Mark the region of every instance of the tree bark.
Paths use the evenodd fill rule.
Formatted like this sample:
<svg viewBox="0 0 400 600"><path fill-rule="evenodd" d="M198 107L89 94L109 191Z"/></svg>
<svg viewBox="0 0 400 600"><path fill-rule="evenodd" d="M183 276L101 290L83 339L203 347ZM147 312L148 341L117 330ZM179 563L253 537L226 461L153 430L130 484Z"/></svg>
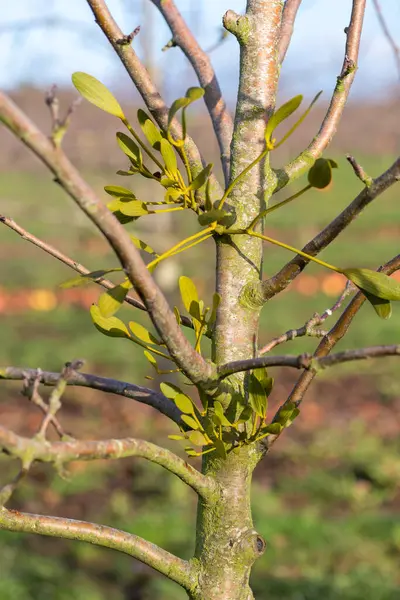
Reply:
<svg viewBox="0 0 400 600"><path fill-rule="evenodd" d="M249 585L249 578L252 565L265 550L265 542L253 528L250 500L250 487L253 470L261 456L254 444L229 453L227 459L223 460L210 454L203 458L203 472L214 477L221 490L219 499L213 505L199 501L195 560L200 564L198 585L190 597L194 600L251 600L253 595ZM282 8L282 3L277 0L248 0L246 14L242 17L228 10L224 18L224 26L237 37L241 49L239 89L234 132L231 149L231 182L265 150L264 134L267 121L274 109L278 78L277 52ZM244 292L246 288L260 282L262 265L262 241L249 236L223 235L217 242L217 290L221 297L216 324L212 357L218 365L234 360L253 358L256 352L260 307L248 300ZM269 166L264 162L259 163L241 180L228 197L225 206L237 216L233 228L245 228L258 215L268 197L265 193L268 188ZM243 373L226 379L228 387L243 394Z"/></svg>

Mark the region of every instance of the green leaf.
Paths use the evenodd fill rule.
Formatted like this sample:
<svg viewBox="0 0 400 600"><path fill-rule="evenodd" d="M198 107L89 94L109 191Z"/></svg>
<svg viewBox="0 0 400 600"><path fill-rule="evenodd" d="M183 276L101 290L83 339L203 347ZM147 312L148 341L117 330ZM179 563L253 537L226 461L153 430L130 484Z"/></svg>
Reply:
<svg viewBox="0 0 400 600"><path fill-rule="evenodd" d="M179 98L174 101L171 106L169 110L168 117L168 129L170 126L170 124L173 119L178 111L183 108L187 107L190 103L190 102L189 98L184 97L186 98Z"/></svg>
<svg viewBox="0 0 400 600"><path fill-rule="evenodd" d="M383 273L364 268L351 268L340 271L360 289L385 300L389 300L396 301L400 300L400 282L399 282Z"/></svg>
<svg viewBox="0 0 400 600"><path fill-rule="evenodd" d="M190 398L184 394L177 394L173 399L174 402L178 409L185 414L194 414L194 407L192 402Z"/></svg>
<svg viewBox="0 0 400 600"><path fill-rule="evenodd" d="M122 150L132 161L135 166L139 169L141 169L143 162L142 154L139 147L131 137L119 131L116 135L118 144Z"/></svg>
<svg viewBox="0 0 400 600"><path fill-rule="evenodd" d="M371 304L379 317L386 320L390 318L392 313L392 307L390 301L373 295L363 290L363 292L367 299Z"/></svg>
<svg viewBox="0 0 400 600"><path fill-rule="evenodd" d="M149 351L145 350L144 353L144 355L151 365L156 371L158 373L159 371L156 359L154 357Z"/></svg>
<svg viewBox="0 0 400 600"><path fill-rule="evenodd" d="M104 189L106 193L110 195L119 199L129 201L135 199L136 199L136 197L132 191L126 188L119 186L105 186Z"/></svg>
<svg viewBox="0 0 400 600"><path fill-rule="evenodd" d="M183 414L181 418L181 420L189 426L192 430L196 430L200 427L198 422L192 417L188 415L184 414Z"/></svg>
<svg viewBox="0 0 400 600"><path fill-rule="evenodd" d="M297 95L277 109L270 118L267 125L265 132L265 137L267 144L271 142L272 135L277 126L293 114L301 104L303 97L302 95Z"/></svg>
<svg viewBox="0 0 400 600"><path fill-rule="evenodd" d="M251 406L249 405L247 406L245 406L240 415L238 421L237 419L237 423L244 423L248 421L252 416L253 414L253 410Z"/></svg>
<svg viewBox="0 0 400 600"><path fill-rule="evenodd" d="M274 379L268 376L267 370L268 369L264 368L253 369L253 373L263 386L266 395L269 396L272 390Z"/></svg>
<svg viewBox="0 0 400 600"><path fill-rule="evenodd" d="M283 137L278 143L273 143L273 149L275 149L282 145L295 131L303 122L310 112L313 106L316 102L322 93L321 90L314 98L306 110Z"/></svg>
<svg viewBox="0 0 400 600"><path fill-rule="evenodd" d="M248 379L249 402L253 409L256 414L262 418L264 418L266 413L267 407L267 396L263 386L260 382L257 377L254 373L250 373Z"/></svg>
<svg viewBox="0 0 400 600"><path fill-rule="evenodd" d="M311 168L308 173L308 181L311 186L318 189L324 189L331 183L332 179L332 168L330 160L323 158L318 158L315 162Z"/></svg>
<svg viewBox="0 0 400 600"><path fill-rule="evenodd" d="M145 203L138 200L129 201L129 202L119 200L115 200L112 202L107 204L107 206L112 213L118 212L127 217L138 217L150 214L154 214L154 211L149 211Z"/></svg>
<svg viewBox="0 0 400 600"><path fill-rule="evenodd" d="M151 247L145 242L136 237L131 234L130 233L130 237L133 243L138 249L143 251L155 257L159 255L154 251L155 250Z"/></svg>
<svg viewBox="0 0 400 600"><path fill-rule="evenodd" d="M224 459L226 459L227 455L226 450L224 443L220 440L218 439L214 439L213 441L214 447L215 445L216 452L218 456Z"/></svg>
<svg viewBox="0 0 400 600"><path fill-rule="evenodd" d="M225 416L223 408L220 402L219 401L215 401L214 406L215 415L213 416L217 417L219 423L220 425L228 427L232 425L229 420Z"/></svg>
<svg viewBox="0 0 400 600"><path fill-rule="evenodd" d="M110 317L117 312L122 305L124 301L129 290L132 286L129 279L121 284L116 286L104 293L99 297L98 303L98 307L103 317Z"/></svg>
<svg viewBox="0 0 400 600"><path fill-rule="evenodd" d="M292 421L295 417L292 418L294 411L298 410L293 402L289 402L285 404L279 411L277 415L275 420L279 423L284 427L290 425ZM297 412L296 416L300 413Z"/></svg>
<svg viewBox="0 0 400 600"><path fill-rule="evenodd" d="M279 435L284 427L279 423L275 422L261 428L260 433L263 437L270 434L275 435Z"/></svg>
<svg viewBox="0 0 400 600"><path fill-rule="evenodd" d="M181 435L177 435L173 434L175 435L168 435L168 437L169 439L179 441L188 439L185 436Z"/></svg>
<svg viewBox="0 0 400 600"><path fill-rule="evenodd" d="M102 315L98 306L94 304L90 309L90 313L95 326L102 333L107 336L112 337L121 337L131 339L127 328L123 322L116 317L111 317L107 318Z"/></svg>
<svg viewBox="0 0 400 600"><path fill-rule="evenodd" d="M72 76L72 82L77 90L84 98L104 111L121 119L125 119L125 116L119 103L110 91L98 80L92 76L83 72L75 72Z"/></svg>
<svg viewBox="0 0 400 600"><path fill-rule="evenodd" d="M137 115L139 124L147 140L153 148L160 151L160 146L162 138L161 133L147 114L141 109L139 109Z"/></svg>
<svg viewBox="0 0 400 600"><path fill-rule="evenodd" d="M219 305L221 301L221 295L217 293L213 293L212 311L208 320L208 324L209 326L213 324L215 322L217 314L217 310Z"/></svg>
<svg viewBox="0 0 400 600"><path fill-rule="evenodd" d="M174 148L169 141L163 138L160 143L160 147L161 153L163 159L167 170L169 174L176 176L178 169L177 164L177 160Z"/></svg>
<svg viewBox="0 0 400 600"><path fill-rule="evenodd" d="M179 285L182 301L188 313L191 314L192 303L197 303L198 306L199 301L197 289L194 283L190 278L182 275L179 279Z"/></svg>
<svg viewBox="0 0 400 600"><path fill-rule="evenodd" d="M191 103L200 99L204 96L205 91L203 88L199 87L189 87L186 93L186 98L190 99L190 103Z"/></svg>
<svg viewBox="0 0 400 600"><path fill-rule="evenodd" d="M168 398L172 400L179 394L183 394L184 395L183 391L177 386L169 382L162 382L160 385L160 389L163 394Z"/></svg>
<svg viewBox="0 0 400 600"><path fill-rule="evenodd" d="M132 321L130 321L128 325L133 335L141 341L147 344L162 345L162 342L156 338L153 334L140 324Z"/></svg>
<svg viewBox="0 0 400 600"><path fill-rule="evenodd" d="M105 269L93 271L66 281L61 284L60 283L60 287L65 289L68 288L82 286L92 283L98 280L103 278L106 274L114 272L120 272L124 270L121 268L112 268L110 269Z"/></svg>
<svg viewBox="0 0 400 600"><path fill-rule="evenodd" d="M229 214L225 210L214 208L209 211L201 214L198 216L198 220L199 224L203 226L208 225L214 222L222 222L220 221Z"/></svg>
<svg viewBox="0 0 400 600"><path fill-rule="evenodd" d="M196 446L203 446L208 445L208 443L205 437L201 432L197 431L192 431L188 436L189 439L192 444Z"/></svg>
<svg viewBox="0 0 400 600"><path fill-rule="evenodd" d="M213 167L213 163L210 163L198 174L188 187L189 190L197 190L204 186L209 178Z"/></svg>

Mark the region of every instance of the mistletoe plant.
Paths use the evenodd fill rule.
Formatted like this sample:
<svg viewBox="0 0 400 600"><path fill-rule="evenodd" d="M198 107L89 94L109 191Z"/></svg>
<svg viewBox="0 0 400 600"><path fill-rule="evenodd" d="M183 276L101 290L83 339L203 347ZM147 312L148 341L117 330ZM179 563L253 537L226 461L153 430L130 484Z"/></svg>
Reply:
<svg viewBox="0 0 400 600"><path fill-rule="evenodd" d="M226 12L223 26L239 40L241 54L239 88L234 121L226 106L208 56L201 49L172 1L152 0L166 19L173 36L170 46L180 46L196 71L201 87L192 87L168 109L132 47L133 34L123 36L103 0L85 0L143 98L147 111L140 109L134 122L129 121L116 97L93 76L78 71L71 77L80 96L119 119L124 129L115 135L126 162L118 174L133 184L104 186L110 200L106 205L75 170L61 148L66 127L55 123L49 139L4 94L0 94L0 120L47 165L55 178L104 235L116 257L116 268L90 271L33 236L7 217L0 217L3 223L80 273L64 286L95 282L105 289L89 312L96 328L107 337L127 339L143 348L144 355L158 375L177 373L179 386L164 380L157 390L79 372L81 364L69 362L60 374L7 366L0 371L2 379L24 379L25 391L46 413L39 433L28 440L0 425L0 449L21 461L21 473L1 490L0 528L82 540L123 551L151 566L183 587L193 600L249 600L254 597L248 583L252 565L264 552L265 542L253 527L250 498L252 471L298 414L307 388L320 370L345 361L400 354L399 346L376 346L330 354L366 299L381 319L390 318L392 301L400 300L400 283L389 276L400 267L399 255L378 270L331 265L317 257L367 206L400 178L400 159L375 180L367 176L352 156L350 161L363 186L361 193L302 250L263 234L269 213L283 208L313 188L320 191L330 185L337 162L322 156L334 135L355 75L366 0L353 0L344 61L324 121L309 146L283 168L271 168L270 157L304 121L320 94L281 137L276 132L301 107L301 94L276 109L275 102L280 72L301 0L272 1L248 0L245 15ZM134 535L90 523L17 512L7 507L15 488L35 461L52 462L58 469L73 460L122 457L139 456L159 464L191 486L199 497L195 554L188 562ZM126 396L148 404L169 418L177 428L169 437L183 445L187 459L140 439L80 441L66 435L56 416L67 385L83 385ZM269 299L283 291L312 262L346 276L349 282L335 305L296 330L289 331L260 349L257 344L260 312ZM211 299L200 299L194 281L185 275L179 278L179 289L185 314L170 306L152 275L159 264L211 238L216 246L216 287ZM137 219L177 211L189 211L199 230L161 253L136 236ZM202 157L187 130L186 113L194 102L205 100L220 148L224 182L219 182L207 157ZM268 413L268 399L275 383L267 369L277 366L300 369L299 380L274 416ZM322 337L313 355L269 355L271 349L301 335ZM264 242L294 253L294 257L271 278L262 279ZM134 194L138 176L157 183L159 191L153 201L143 201ZM132 319L127 324L115 315L125 303L148 314L149 328ZM307 186L274 204L273 195L308 172ZM39 399L38 384L55 385L48 405ZM343 312L327 334L318 327L335 312ZM48 442L46 433L52 423L61 441ZM201 472L186 461L202 455ZM120 273L120 282L114 285L105 277L112 272ZM188 328L194 331L193 345L185 334ZM351 292L354 296L343 310L344 300Z"/></svg>

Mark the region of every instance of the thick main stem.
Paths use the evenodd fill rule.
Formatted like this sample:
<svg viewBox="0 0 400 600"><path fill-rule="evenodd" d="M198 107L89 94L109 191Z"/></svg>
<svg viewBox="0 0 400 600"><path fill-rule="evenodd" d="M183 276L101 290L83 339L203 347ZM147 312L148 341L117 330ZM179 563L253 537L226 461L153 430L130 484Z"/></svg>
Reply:
<svg viewBox="0 0 400 600"><path fill-rule="evenodd" d="M221 490L219 500L212 504L200 501L198 515L196 551L195 556L200 565L197 588L192 592L191 600L249 600L253 598L249 583L250 569L257 558L264 552L265 542L254 529L251 514L250 491L252 472L260 457L254 447L242 447L238 453L230 453L225 461L205 454L203 461L203 471L215 479Z"/></svg>
<svg viewBox="0 0 400 600"><path fill-rule="evenodd" d="M198 514L196 556L199 562L200 574L198 586L191 597L195 600L250 600L254 597L248 584L251 566L264 550L264 542L253 528L250 501L250 486L252 472L260 457L255 447L243 446L240 450L229 453L226 461L211 454L204 457L203 473L210 473L221 487L221 497L214 505L200 503ZM281 0L248 0L246 14L242 17L228 10L224 18L224 26L237 37L241 49L239 90L231 152L231 165L230 182L234 181L265 149L264 133L267 121L274 109L278 77L277 50L282 8ZM213 343L213 358L217 364L255 357L260 308L243 301L243 290L260 281L262 265L262 241L253 236L225 234L217 242L217 290L221 297L217 318ZM233 228L246 229L266 206L269 168L265 161L260 161L239 180L226 199L223 205L237 216ZM227 390L244 395L243 374L226 380ZM228 403L228 395L220 401Z"/></svg>

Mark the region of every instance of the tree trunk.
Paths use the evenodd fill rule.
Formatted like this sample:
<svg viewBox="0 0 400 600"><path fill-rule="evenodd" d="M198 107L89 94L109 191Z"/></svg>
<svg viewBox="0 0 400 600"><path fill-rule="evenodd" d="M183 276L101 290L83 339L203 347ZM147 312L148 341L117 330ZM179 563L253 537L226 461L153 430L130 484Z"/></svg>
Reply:
<svg viewBox="0 0 400 600"><path fill-rule="evenodd" d="M215 504L209 505L200 502L198 512L196 550L195 559L199 561L200 574L198 588L192 592L192 600L250 600L254 598L249 583L251 568L256 559L264 553L265 543L253 528L250 500L250 487L253 470L261 457L255 445L248 445L229 453L226 461L208 454L204 456L202 472L213 476L221 487L221 496ZM241 70L231 158L231 182L265 150L264 132L267 120L274 109L278 79L277 46L282 5L279 0L248 0L246 14L242 17L230 11L224 17L225 27L237 36L241 49ZM257 288L262 274L262 243L259 239L240 235L225 235L217 241L217 290L221 297L214 336L213 359L218 364L230 361L255 357L260 307L245 296L246 289ZM236 215L235 228L246 228L258 214L268 199L266 192L269 169L268 163L260 162L236 185L227 200L225 208ZM244 403L246 393L242 375L227 380L227 391L240 393Z"/></svg>
<svg viewBox="0 0 400 600"><path fill-rule="evenodd" d="M249 583L250 570L256 559L264 553L265 542L254 529L251 515L250 492L252 473L259 459L259 454L254 447L248 446L229 454L227 460L213 458L209 455L204 455L203 468L204 472L214 477L222 489L217 503L207 504L200 502L198 512L195 560L199 561L200 570L198 587L190 597L194 600L249 600L253 598Z"/></svg>

